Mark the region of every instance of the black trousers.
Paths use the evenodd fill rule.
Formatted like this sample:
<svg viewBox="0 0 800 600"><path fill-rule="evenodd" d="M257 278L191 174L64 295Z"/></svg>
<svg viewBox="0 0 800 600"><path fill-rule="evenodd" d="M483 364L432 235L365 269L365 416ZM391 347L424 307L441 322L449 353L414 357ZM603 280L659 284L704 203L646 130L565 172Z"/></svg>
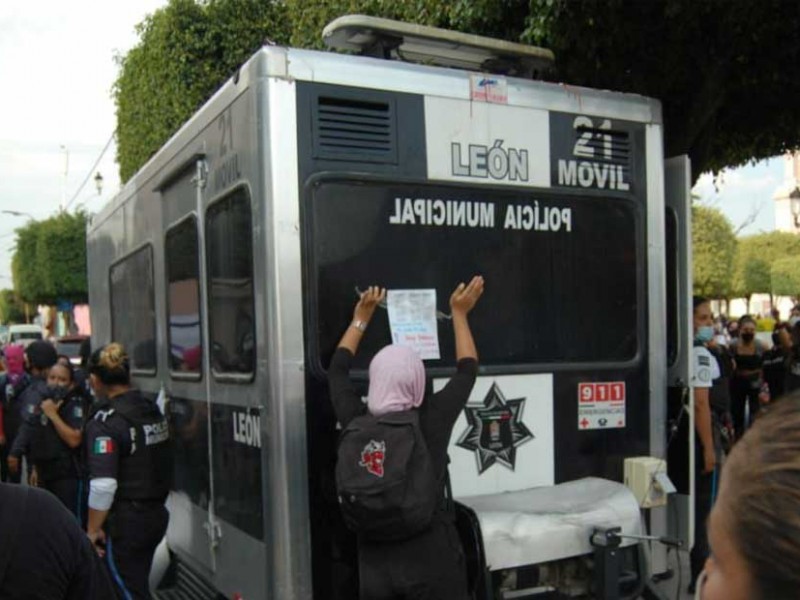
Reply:
<svg viewBox="0 0 800 600"><path fill-rule="evenodd" d="M81 525L81 527L85 527L87 510L86 503L88 496L86 492L86 483L82 480L75 477L67 477L53 480L45 480L39 482L39 486L53 493L67 508L76 518Z"/></svg>
<svg viewBox="0 0 800 600"><path fill-rule="evenodd" d="M691 582L696 582L710 553L707 531L707 521L712 507L715 479L719 470L719 466L710 474L702 473L702 461L696 473L695 484L694 518L695 524L695 541L690 553L690 560ZM702 448L698 450L702 456Z"/></svg>
<svg viewBox="0 0 800 600"><path fill-rule="evenodd" d="M166 533L169 515L162 502L137 502L115 501L106 532L106 562L112 581L116 584L117 596L122 600L150 600L149 578L154 552Z"/></svg>
<svg viewBox="0 0 800 600"><path fill-rule="evenodd" d="M12 474L8 469L7 460L13 439L7 438L5 446L0 446L0 481L11 483L20 483L21 479L22 465L16 474Z"/></svg>
<svg viewBox="0 0 800 600"><path fill-rule="evenodd" d="M360 600L464 600L468 598L466 569L463 549L455 525L450 517L435 518L430 530L408 540L392 542L359 541Z"/></svg>
<svg viewBox="0 0 800 600"><path fill-rule="evenodd" d="M760 384L757 380L754 384L750 379L739 377L733 377L731 381L731 413L735 432L737 439L741 437L749 425L749 423L745 423L745 405L749 405L749 417L751 424L760 406L758 398L760 391Z"/></svg>

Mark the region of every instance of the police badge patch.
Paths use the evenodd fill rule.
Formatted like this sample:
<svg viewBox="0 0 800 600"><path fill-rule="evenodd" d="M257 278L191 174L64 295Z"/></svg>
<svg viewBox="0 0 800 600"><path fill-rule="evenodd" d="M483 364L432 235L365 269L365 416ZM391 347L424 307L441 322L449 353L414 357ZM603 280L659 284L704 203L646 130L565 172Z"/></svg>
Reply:
<svg viewBox="0 0 800 600"><path fill-rule="evenodd" d="M464 410L468 426L455 445L475 453L479 475L497 462L513 471L515 468L516 448L535 438L522 420L525 398L507 400L495 381L480 406L467 405Z"/></svg>

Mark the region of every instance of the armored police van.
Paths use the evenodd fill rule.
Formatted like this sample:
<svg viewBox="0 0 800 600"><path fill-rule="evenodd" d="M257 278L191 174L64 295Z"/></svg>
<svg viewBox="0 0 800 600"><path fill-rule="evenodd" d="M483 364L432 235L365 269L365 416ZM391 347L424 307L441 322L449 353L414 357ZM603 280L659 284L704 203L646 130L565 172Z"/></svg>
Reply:
<svg viewBox="0 0 800 600"><path fill-rule="evenodd" d="M683 158L664 168L661 105L649 98L537 81L554 59L547 50L373 18L350 16L334 20L323 33L328 44L349 54L263 47L174 135L90 223L88 240L93 346L117 340L128 348L135 384L152 397L164 397L176 457L168 536L171 587L162 597L321 600L357 597L356 542L341 520L333 475L338 431L326 383L326 367L362 290L370 285L414 292L434 306L433 317L402 329L379 308L354 362L353 379L366 391L367 367L373 354L400 335L424 341L430 391L439 390L456 368L447 297L458 282L483 274L487 290L470 319L480 356L478 383L452 434L449 469L474 598L533 597L540 593L605 597L643 592L651 570L664 570L662 553L639 538L668 534L665 477L668 387L687 381L688 170Z"/></svg>

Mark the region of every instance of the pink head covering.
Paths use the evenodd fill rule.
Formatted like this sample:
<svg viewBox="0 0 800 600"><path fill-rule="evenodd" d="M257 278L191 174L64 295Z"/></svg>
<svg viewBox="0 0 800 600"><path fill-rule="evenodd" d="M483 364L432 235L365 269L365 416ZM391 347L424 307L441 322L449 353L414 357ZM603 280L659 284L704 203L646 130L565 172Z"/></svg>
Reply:
<svg viewBox="0 0 800 600"><path fill-rule="evenodd" d="M370 363L369 374L368 409L371 414L379 416L392 412L404 411L420 406L423 400L425 385L425 369L419 356L411 347L396 345L388 345L376 354Z"/></svg>
<svg viewBox="0 0 800 600"><path fill-rule="evenodd" d="M15 385L20 378L24 375L24 348L19 345L12 344L5 347L4 351L5 363L8 376L10 382Z"/></svg>

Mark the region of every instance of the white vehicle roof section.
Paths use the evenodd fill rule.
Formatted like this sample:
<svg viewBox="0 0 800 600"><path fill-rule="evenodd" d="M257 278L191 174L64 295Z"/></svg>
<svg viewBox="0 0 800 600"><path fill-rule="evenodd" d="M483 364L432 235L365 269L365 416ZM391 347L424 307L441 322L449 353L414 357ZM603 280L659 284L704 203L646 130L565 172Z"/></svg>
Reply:
<svg viewBox="0 0 800 600"><path fill-rule="evenodd" d="M470 74L481 75L479 73L372 58L305 50L290 49L285 66L277 61L270 63L269 75L283 76L298 80L453 98L469 100L471 96ZM662 119L660 101L639 95L595 90L583 87L507 78L509 105L562 111L644 123L661 123ZM273 53L276 48L263 48L262 52ZM283 65L289 70L285 73L279 72ZM501 76L486 74L494 79Z"/></svg>

